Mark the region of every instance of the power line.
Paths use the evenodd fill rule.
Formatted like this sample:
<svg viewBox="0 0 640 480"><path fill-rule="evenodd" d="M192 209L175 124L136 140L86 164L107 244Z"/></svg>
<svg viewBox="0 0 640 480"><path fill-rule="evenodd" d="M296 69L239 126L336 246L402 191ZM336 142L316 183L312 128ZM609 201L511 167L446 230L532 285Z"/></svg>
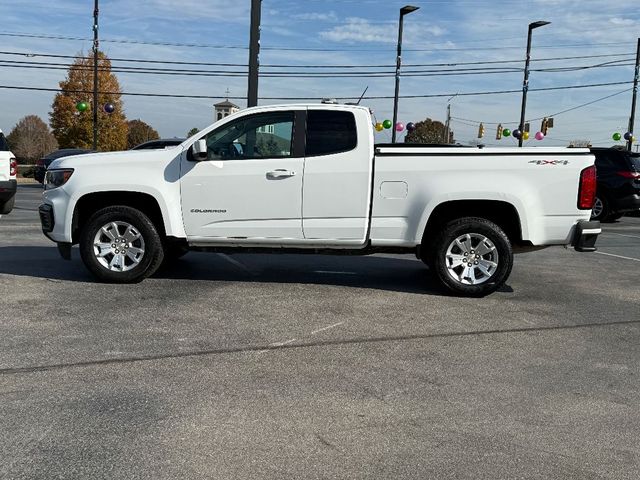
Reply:
<svg viewBox="0 0 640 480"><path fill-rule="evenodd" d="M195 62L164 60L141 59L129 58L114 58L108 59L113 62L124 62L158 64L188 65L201 66L246 67L246 64L240 63L227 63ZM262 64L260 68L308 68L312 69L335 68L343 68L347 69L360 68L395 68L395 64L375 64L367 65L363 64L315 65L283 64ZM512 60L500 60L465 62L430 63L424 64L405 64L405 67L411 68L416 67L449 67L471 65L486 65L516 63L522 63L524 59L514 59ZM619 54L569 56L531 59L531 62L543 62L584 59L623 57L627 57L631 58L636 55L632 53L624 54ZM6 51L0 51L0 55L23 56L31 58L36 57L90 60L92 57L77 55L69 55Z"/></svg>
<svg viewBox="0 0 640 480"><path fill-rule="evenodd" d="M228 70L218 71L195 69L160 68L148 67L115 66L102 66L98 69L104 71L118 73L192 76L203 77L242 77L247 75L247 71ZM283 78L379 78L391 77L395 74L390 71L353 71L307 72L287 71L263 72L262 77ZM521 72L522 68L488 67L424 70L406 70L402 73L402 77L421 77L504 74ZM70 68L78 70L91 70L90 65L16 60L0 60L0 67L58 70L66 70ZM559 69L539 70L534 71L565 72L577 71L595 68L608 68L632 65L628 63L618 63L626 60L618 60L595 65L570 66Z"/></svg>
<svg viewBox="0 0 640 480"><path fill-rule="evenodd" d="M220 45L193 43L161 42L155 42L138 40L120 39L101 39L101 42L124 44L138 44L147 45L201 48L249 50L248 47L237 45ZM286 51L342 52L367 52L388 51L393 47L383 48L333 48L299 47L269 46L262 46L261 50ZM0 36L31 38L78 41L92 41L88 38L58 35L40 34L32 34L12 32L0 32ZM496 47L439 48L406 48L405 51L424 52L444 52L467 51L487 51L504 50L504 46ZM578 48L587 47L595 48L598 47L615 46L620 47L621 43L611 42L604 42L602 43L583 43L569 44L537 45L536 49Z"/></svg>
<svg viewBox="0 0 640 480"><path fill-rule="evenodd" d="M547 117L555 117L562 114L581 108L585 107L627 92L632 89L625 89L614 93L567 109L558 112L552 113L543 117L528 119L527 122L531 122L541 120ZM481 123L491 125L517 123L520 121L506 122L494 122L480 121L451 116L451 118L457 121L462 122L473 122L471 123L466 123L470 126L476 126Z"/></svg>
<svg viewBox="0 0 640 480"><path fill-rule="evenodd" d="M217 96L205 95L170 94L131 92L100 92L101 94L110 95L143 96L151 97L174 98L213 99L245 100L245 97L230 97L226 95L221 95ZM407 99L451 97L452 95L463 96L475 96L522 93L520 89L516 90L507 90L476 92L459 92L455 94L449 93L414 95L403 95L399 97ZM530 91L549 91L590 88L617 85L626 85L632 83L630 80L623 82L614 82L580 85L576 85L530 89ZM65 90L57 88L34 87L5 85L0 85L0 88L18 90L39 91L73 93L79 93L84 94L93 92L85 90ZM317 100L320 98L307 96L305 97L259 97L263 100L285 100L292 101ZM394 98L391 96L364 96L363 99L368 100L377 100ZM343 101L358 99L359 95L348 97L333 97Z"/></svg>

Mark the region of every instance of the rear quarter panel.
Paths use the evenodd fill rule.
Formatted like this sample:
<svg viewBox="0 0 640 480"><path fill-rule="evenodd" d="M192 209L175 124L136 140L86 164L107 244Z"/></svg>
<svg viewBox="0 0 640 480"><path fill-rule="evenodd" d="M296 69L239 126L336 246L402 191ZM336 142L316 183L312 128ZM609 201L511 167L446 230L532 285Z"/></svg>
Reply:
<svg viewBox="0 0 640 480"><path fill-rule="evenodd" d="M375 161L374 196L371 236L373 245L398 244L409 246L420 244L429 217L436 207L444 202L459 200L493 200L506 202L512 205L519 215L523 239L537 245L568 244L574 227L578 220L590 218L590 211L579 210L577 206L578 186L581 171L595 162L588 150L570 149L527 149L407 148L384 147L377 150Z"/></svg>

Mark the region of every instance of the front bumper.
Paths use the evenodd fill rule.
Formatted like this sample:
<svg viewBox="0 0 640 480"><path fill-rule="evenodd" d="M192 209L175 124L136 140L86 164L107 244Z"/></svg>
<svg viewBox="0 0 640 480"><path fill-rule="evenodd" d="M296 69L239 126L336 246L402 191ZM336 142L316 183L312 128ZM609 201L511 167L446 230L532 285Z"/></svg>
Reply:
<svg viewBox="0 0 640 480"><path fill-rule="evenodd" d="M597 250L595 244L598 236L601 232L600 221L592 221L580 220L575 227L574 233L571 245L579 252L593 252Z"/></svg>
<svg viewBox="0 0 640 480"><path fill-rule="evenodd" d="M0 181L0 201L4 202L14 197L16 193L17 189L17 180L8 180L6 181Z"/></svg>

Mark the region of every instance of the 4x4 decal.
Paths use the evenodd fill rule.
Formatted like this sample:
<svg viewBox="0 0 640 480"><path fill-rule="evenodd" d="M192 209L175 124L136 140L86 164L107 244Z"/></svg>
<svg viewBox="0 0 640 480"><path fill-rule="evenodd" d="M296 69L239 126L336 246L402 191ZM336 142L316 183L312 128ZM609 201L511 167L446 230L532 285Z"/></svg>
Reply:
<svg viewBox="0 0 640 480"><path fill-rule="evenodd" d="M531 163L539 165L566 165L570 163L569 161L565 160L532 160L527 163Z"/></svg>

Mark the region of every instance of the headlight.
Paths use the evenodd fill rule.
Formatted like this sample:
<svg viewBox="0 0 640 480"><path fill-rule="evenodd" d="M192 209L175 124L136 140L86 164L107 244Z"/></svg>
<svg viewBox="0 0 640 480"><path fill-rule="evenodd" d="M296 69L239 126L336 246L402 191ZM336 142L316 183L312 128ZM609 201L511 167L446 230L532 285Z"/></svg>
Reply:
<svg viewBox="0 0 640 480"><path fill-rule="evenodd" d="M63 185L69 180L73 173L74 169L55 169L53 170L47 170L45 178L45 190L57 188Z"/></svg>

